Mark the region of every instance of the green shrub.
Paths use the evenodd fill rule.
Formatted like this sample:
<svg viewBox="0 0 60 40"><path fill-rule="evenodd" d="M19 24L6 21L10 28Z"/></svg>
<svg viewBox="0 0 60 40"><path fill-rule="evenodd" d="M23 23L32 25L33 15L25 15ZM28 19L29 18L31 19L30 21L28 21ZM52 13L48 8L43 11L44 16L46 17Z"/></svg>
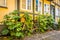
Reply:
<svg viewBox="0 0 60 40"><path fill-rule="evenodd" d="M47 21L47 25L48 29L52 30L54 26L53 27L54 23L54 20L52 16L53 15L46 15Z"/></svg>
<svg viewBox="0 0 60 40"><path fill-rule="evenodd" d="M46 25L47 23L46 19L47 20L44 15L38 15L37 19L39 23L39 27L38 27L40 32L45 32L46 28L47 29Z"/></svg>
<svg viewBox="0 0 60 40"><path fill-rule="evenodd" d="M39 23L38 29L39 27L40 32L45 32L46 30L53 29L52 27L53 27L54 20L51 15L46 15L48 14L45 15L41 14L43 15L38 15L37 19Z"/></svg>
<svg viewBox="0 0 60 40"><path fill-rule="evenodd" d="M7 35L8 33L7 29L8 31L9 29L9 32L10 36L23 37L24 35L23 31L22 28L23 30L22 25L23 25L22 22L17 21L20 19L20 16L18 16L18 11L16 10L12 12L8 15L5 15L4 20L4 24L5 24L7 28L6 32L5 30L2 31L2 35L5 31Z"/></svg>
<svg viewBox="0 0 60 40"><path fill-rule="evenodd" d="M24 31L25 34L29 36L31 35L33 29L32 18L29 14L28 12L25 12L23 16L21 17L24 17L25 21L23 25L25 26L23 26L25 30Z"/></svg>
<svg viewBox="0 0 60 40"><path fill-rule="evenodd" d="M38 15L36 20L34 20L34 24L32 20L32 17L29 15L29 13L27 12L24 13L24 15L22 17L18 16L18 14L19 12L16 10L10 13L9 14L4 16L4 24L6 26L7 29L5 29L1 32L2 33L2 35L6 35L9 34L10 36L12 36L12 37L18 37L19 38L19 37L23 37L27 35L27 36L30 36L31 34L34 33L34 30L36 32L37 31L37 32L46 32L46 30L49 30L51 28L53 29L52 25L53 26L53 22L55 21L53 19L51 15L43 15L43 14L41 15L40 14ZM25 20L23 23L21 19L24 18ZM35 29L35 26L37 29ZM20 19L20 21L18 21ZM33 25L34 25L34 26ZM34 29L35 29L35 30Z"/></svg>
<svg viewBox="0 0 60 40"><path fill-rule="evenodd" d="M58 24L57 28L58 26L58 30L60 30L60 20L59 18Z"/></svg>
<svg viewBox="0 0 60 40"><path fill-rule="evenodd" d="M4 20L4 24L6 25L7 29L3 30L2 33L4 35L7 35L9 32L10 36L20 37L24 37L26 35L30 36L32 32L33 27L32 20L32 16L31 18L27 12L23 13L25 14L20 18L20 16L18 16L18 11L14 10L16 11L11 12L9 15L5 15ZM25 20L25 22L17 21L22 18L23 16ZM6 34L4 34L4 33L5 33Z"/></svg>

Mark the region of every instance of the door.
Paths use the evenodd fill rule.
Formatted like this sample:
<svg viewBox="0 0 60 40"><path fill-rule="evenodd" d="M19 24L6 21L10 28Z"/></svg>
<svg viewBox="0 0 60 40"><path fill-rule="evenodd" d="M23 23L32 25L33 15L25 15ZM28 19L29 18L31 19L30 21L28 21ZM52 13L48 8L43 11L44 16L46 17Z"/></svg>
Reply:
<svg viewBox="0 0 60 40"><path fill-rule="evenodd" d="M54 19L55 19L55 6L51 5L51 13Z"/></svg>

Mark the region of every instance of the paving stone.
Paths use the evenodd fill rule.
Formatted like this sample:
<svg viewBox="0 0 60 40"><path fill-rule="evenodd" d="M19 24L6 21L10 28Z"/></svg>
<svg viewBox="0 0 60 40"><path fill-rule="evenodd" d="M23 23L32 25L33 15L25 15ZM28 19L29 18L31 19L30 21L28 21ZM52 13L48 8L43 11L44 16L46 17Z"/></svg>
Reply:
<svg viewBox="0 0 60 40"><path fill-rule="evenodd" d="M60 40L60 31L50 31L52 32L48 32L41 34L36 34L33 36L32 34L32 37L29 37L24 40Z"/></svg>
<svg viewBox="0 0 60 40"><path fill-rule="evenodd" d="M51 31L49 32L48 32L40 34L35 34L29 37L26 37L22 40L60 40L60 31ZM2 36L1 38L0 36L0 40L3 40ZM6 39L7 40L5 36L4 39L5 40Z"/></svg>

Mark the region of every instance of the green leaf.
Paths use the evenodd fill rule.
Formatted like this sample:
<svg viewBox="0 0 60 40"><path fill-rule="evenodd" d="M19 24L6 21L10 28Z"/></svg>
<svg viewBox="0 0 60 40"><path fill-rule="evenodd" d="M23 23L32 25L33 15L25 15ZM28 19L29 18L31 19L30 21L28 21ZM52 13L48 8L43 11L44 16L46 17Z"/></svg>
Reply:
<svg viewBox="0 0 60 40"><path fill-rule="evenodd" d="M21 28L16 28L17 31L21 31L23 29Z"/></svg>
<svg viewBox="0 0 60 40"><path fill-rule="evenodd" d="M31 33L28 33L28 36L31 36Z"/></svg>
<svg viewBox="0 0 60 40"><path fill-rule="evenodd" d="M15 32L13 31L11 31L10 34L11 36L15 36Z"/></svg>
<svg viewBox="0 0 60 40"><path fill-rule="evenodd" d="M9 30L7 29L3 29L2 33L1 31L2 35L7 35L9 32Z"/></svg>
<svg viewBox="0 0 60 40"><path fill-rule="evenodd" d="M19 37L23 37L24 34L21 32L16 32L15 36Z"/></svg>

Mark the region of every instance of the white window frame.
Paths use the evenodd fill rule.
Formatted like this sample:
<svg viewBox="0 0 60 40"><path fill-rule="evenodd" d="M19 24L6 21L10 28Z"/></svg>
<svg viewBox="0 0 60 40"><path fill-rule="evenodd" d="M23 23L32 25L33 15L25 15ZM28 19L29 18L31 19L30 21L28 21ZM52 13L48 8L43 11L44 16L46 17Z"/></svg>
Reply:
<svg viewBox="0 0 60 40"><path fill-rule="evenodd" d="M41 15L42 13L42 3L43 2L39 1L39 6L38 11Z"/></svg>
<svg viewBox="0 0 60 40"><path fill-rule="evenodd" d="M17 0L15 0L15 7L17 11Z"/></svg>
<svg viewBox="0 0 60 40"><path fill-rule="evenodd" d="M41 1L38 0L38 8L37 12L39 12L39 2Z"/></svg>
<svg viewBox="0 0 60 40"><path fill-rule="evenodd" d="M26 0L26 10L29 10L27 6L28 5L27 2L29 0ZM32 9L32 0L31 1L31 11Z"/></svg>
<svg viewBox="0 0 60 40"><path fill-rule="evenodd" d="M7 0L5 0L5 7L7 3L6 4Z"/></svg>
<svg viewBox="0 0 60 40"><path fill-rule="evenodd" d="M29 10L27 6L28 4L27 5L27 0L26 1L26 9L22 8L24 10ZM31 1L31 11L32 9L32 0Z"/></svg>
<svg viewBox="0 0 60 40"><path fill-rule="evenodd" d="M4 0L4 5L0 5L1 6L5 6L6 8L6 1L8 0Z"/></svg>
<svg viewBox="0 0 60 40"><path fill-rule="evenodd" d="M48 13L47 12L48 7L47 9L46 6L47 8L47 4L44 4L44 14Z"/></svg>
<svg viewBox="0 0 60 40"><path fill-rule="evenodd" d="M40 7L39 6L39 2L41 1L38 0L38 12Z"/></svg>

